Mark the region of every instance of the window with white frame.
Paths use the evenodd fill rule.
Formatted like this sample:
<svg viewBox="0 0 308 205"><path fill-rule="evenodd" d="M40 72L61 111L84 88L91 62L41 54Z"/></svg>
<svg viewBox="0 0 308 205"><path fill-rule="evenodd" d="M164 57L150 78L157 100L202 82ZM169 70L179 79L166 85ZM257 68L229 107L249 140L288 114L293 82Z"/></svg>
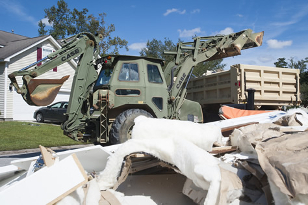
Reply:
<svg viewBox="0 0 308 205"><path fill-rule="evenodd" d="M42 46L41 53L42 51L42 59L49 55L50 54L56 51L52 48L47 46ZM57 67L56 67L52 69L51 72L57 72Z"/></svg>

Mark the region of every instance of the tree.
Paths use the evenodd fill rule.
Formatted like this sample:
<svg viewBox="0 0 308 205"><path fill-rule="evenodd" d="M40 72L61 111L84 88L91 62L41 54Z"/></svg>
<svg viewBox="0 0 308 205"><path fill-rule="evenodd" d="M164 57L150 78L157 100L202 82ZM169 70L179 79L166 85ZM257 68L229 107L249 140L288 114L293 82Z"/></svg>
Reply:
<svg viewBox="0 0 308 205"><path fill-rule="evenodd" d="M278 58L276 63L275 61L274 64L277 67L285 68L289 68L300 69L300 73L302 73L306 71L307 69L308 57L307 57L304 59L300 60L296 62L294 59L294 57L292 57L288 60L290 61L288 63L285 58Z"/></svg>
<svg viewBox="0 0 308 205"><path fill-rule="evenodd" d="M41 21L39 21L38 26L39 26L38 33L39 31L39 36L43 36L47 34L47 31L45 29L46 25Z"/></svg>
<svg viewBox="0 0 308 205"><path fill-rule="evenodd" d="M176 48L176 46L170 39L166 38L165 37L164 42L160 41L161 40L154 39L151 41L147 41L146 47L141 50L140 52L140 56L156 58L163 59L165 60L165 66L171 61L173 60L173 57L169 55L164 55L164 51L166 50L168 51L177 49ZM163 68L164 70L164 67Z"/></svg>
<svg viewBox="0 0 308 205"><path fill-rule="evenodd" d="M287 64L288 65L285 58L279 58L276 60L278 61L273 64L277 67L286 68L287 68Z"/></svg>
<svg viewBox="0 0 308 205"><path fill-rule="evenodd" d="M38 24L39 27L38 32L40 36L45 35L48 33L56 39L62 39L67 37L73 35L83 32L89 32L94 34L99 33L103 35L103 39L100 43L100 51L101 55L112 54L118 54L120 48L124 48L128 51L127 41L117 36L115 37L111 37L111 33L115 31L115 26L112 24L108 26L105 25L105 20L106 14L102 13L97 17L91 14L88 14L88 9L84 8L80 11L75 8L71 11L68 7L68 4L63 0L59 0L56 6L52 6L51 8L44 9L45 13L45 18L47 18L51 28L45 31L46 25L41 20ZM112 52L110 50L113 48Z"/></svg>
<svg viewBox="0 0 308 205"><path fill-rule="evenodd" d="M159 40L155 39L152 40L147 42L146 47L141 50L140 54L141 56L157 58L166 60L165 61L165 66L164 65L163 70L170 61L174 60L174 56L170 55L165 55L163 54L164 50L171 51L172 51L176 50L176 46L170 39L166 38L165 37L164 42L163 42ZM226 66L225 64L221 64L223 60L224 59L219 59L217 60L216 60L200 63L196 66L195 67L193 71L193 74L198 77L203 75L207 70L224 70L222 69ZM178 42L181 42L180 38Z"/></svg>
<svg viewBox="0 0 308 205"><path fill-rule="evenodd" d="M308 57L305 58L296 62L294 59L294 57L289 58L289 62L286 62L285 58L279 58L278 57L277 62L274 63L276 67L278 67L298 69L300 70L300 89L301 95L302 105L307 106L308 104L308 73L307 69Z"/></svg>
<svg viewBox="0 0 308 205"><path fill-rule="evenodd" d="M196 77L201 77L207 71L222 71L226 65L227 64L222 64L223 59L218 59L216 60L208 61L200 63L196 66L195 67L193 73Z"/></svg>

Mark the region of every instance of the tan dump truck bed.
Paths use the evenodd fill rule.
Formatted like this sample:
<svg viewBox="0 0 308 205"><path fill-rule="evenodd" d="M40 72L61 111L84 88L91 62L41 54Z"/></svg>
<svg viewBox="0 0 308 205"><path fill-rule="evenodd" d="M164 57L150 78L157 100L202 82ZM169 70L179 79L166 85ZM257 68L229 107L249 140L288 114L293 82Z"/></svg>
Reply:
<svg viewBox="0 0 308 205"><path fill-rule="evenodd" d="M199 102L203 106L211 104L242 104L247 102L247 89L251 88L255 89L254 103L256 108L265 105L281 107L285 105L292 105L300 103L299 76L299 69L280 68L250 65L237 64L232 66L229 71L224 71L193 79L192 78L187 87L187 98L191 100Z"/></svg>

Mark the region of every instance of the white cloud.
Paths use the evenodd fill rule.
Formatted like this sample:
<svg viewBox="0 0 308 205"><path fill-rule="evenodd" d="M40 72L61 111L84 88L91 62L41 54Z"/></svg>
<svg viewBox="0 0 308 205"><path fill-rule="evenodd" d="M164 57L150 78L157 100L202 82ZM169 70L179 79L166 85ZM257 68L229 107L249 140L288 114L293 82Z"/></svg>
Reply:
<svg viewBox="0 0 308 205"><path fill-rule="evenodd" d="M193 14L198 13L200 13L200 9L194 9L191 13Z"/></svg>
<svg viewBox="0 0 308 205"><path fill-rule="evenodd" d="M236 16L242 18L244 16L241 14L236 14Z"/></svg>
<svg viewBox="0 0 308 205"><path fill-rule="evenodd" d="M141 51L141 49L146 47L146 42L142 43L134 43L128 46L130 48L128 49L135 50Z"/></svg>
<svg viewBox="0 0 308 205"><path fill-rule="evenodd" d="M179 35L179 37L192 37L199 33L203 33L202 32L200 27L196 28L195 28L191 30L188 30L184 29L183 31L180 29L178 29Z"/></svg>
<svg viewBox="0 0 308 205"><path fill-rule="evenodd" d="M162 15L166 16L172 13L185 14L186 12L186 10L181 11L178 9L173 8L171 9L167 9L167 11Z"/></svg>
<svg viewBox="0 0 308 205"><path fill-rule="evenodd" d="M228 27L223 30L216 32L215 32L211 35L215 35L219 34L223 35L227 35L231 33L234 33L234 30L230 27Z"/></svg>
<svg viewBox="0 0 308 205"><path fill-rule="evenodd" d="M53 23L49 23L48 20L48 18L45 18L41 19L42 22L43 23L47 26L53 26Z"/></svg>
<svg viewBox="0 0 308 205"><path fill-rule="evenodd" d="M286 41L279 41L275 39L269 39L271 40L267 40L268 47L271 48L276 49L280 49L286 46L291 46L293 42L292 40Z"/></svg>
<svg viewBox="0 0 308 205"><path fill-rule="evenodd" d="M230 27L228 27L223 30L219 31L219 34L226 35L232 33L234 33L234 30Z"/></svg>

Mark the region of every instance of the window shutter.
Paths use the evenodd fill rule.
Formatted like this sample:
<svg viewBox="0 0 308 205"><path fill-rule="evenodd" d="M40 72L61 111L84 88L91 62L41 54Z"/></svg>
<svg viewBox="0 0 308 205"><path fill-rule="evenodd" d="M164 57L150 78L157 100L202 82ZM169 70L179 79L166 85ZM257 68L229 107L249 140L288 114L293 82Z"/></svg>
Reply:
<svg viewBox="0 0 308 205"><path fill-rule="evenodd" d="M43 48L39 47L37 49L37 61L41 60L42 58L42 49ZM36 65L40 66L42 64L40 63Z"/></svg>
<svg viewBox="0 0 308 205"><path fill-rule="evenodd" d="M57 72L57 67L55 67L54 69L53 67L53 72ZM53 52L55 52L54 50Z"/></svg>

